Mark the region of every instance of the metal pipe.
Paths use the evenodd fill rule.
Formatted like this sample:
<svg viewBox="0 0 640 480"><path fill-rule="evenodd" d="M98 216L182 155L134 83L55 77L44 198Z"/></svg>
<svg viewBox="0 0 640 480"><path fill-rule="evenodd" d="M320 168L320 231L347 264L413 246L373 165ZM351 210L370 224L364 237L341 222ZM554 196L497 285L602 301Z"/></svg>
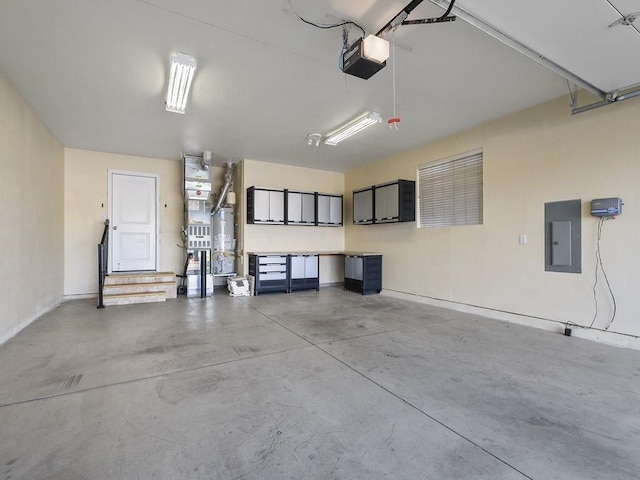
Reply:
<svg viewBox="0 0 640 480"><path fill-rule="evenodd" d="M621 102L635 97L640 96L640 88L628 92L615 97L613 97L609 100L605 100L593 103L582 107L572 108L571 114L573 115L581 113L605 106Z"/></svg>
<svg viewBox="0 0 640 480"><path fill-rule="evenodd" d="M618 96L615 101L621 101L629 99L640 95L640 88L635 90L634 90Z"/></svg>
<svg viewBox="0 0 640 480"><path fill-rule="evenodd" d="M103 275L104 265L103 266L104 260L104 245L102 244L98 244L98 280L99 290L98 294L99 298L99 302L97 308L101 309L105 308L103 301L104 279Z"/></svg>
<svg viewBox="0 0 640 480"><path fill-rule="evenodd" d="M206 274L206 263L207 251L203 249L200 253L200 297L205 298L207 293L206 291L207 287Z"/></svg>
<svg viewBox="0 0 640 480"><path fill-rule="evenodd" d="M223 204L225 198L233 182L232 174L235 164L231 163L227 163L227 170L225 174L225 182L221 188L216 204L212 210L212 215L217 214Z"/></svg>

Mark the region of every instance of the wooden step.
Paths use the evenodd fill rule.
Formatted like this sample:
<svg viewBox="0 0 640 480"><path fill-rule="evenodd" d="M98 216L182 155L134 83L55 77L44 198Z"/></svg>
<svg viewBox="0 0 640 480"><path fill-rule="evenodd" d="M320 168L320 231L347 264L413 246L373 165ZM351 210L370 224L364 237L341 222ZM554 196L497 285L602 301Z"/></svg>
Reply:
<svg viewBox="0 0 640 480"><path fill-rule="evenodd" d="M104 295L103 302L105 306L124 305L143 303L163 302L166 300L166 296L164 292L150 292L146 293L130 293L110 295Z"/></svg>
<svg viewBox="0 0 640 480"><path fill-rule="evenodd" d="M104 290L104 295L113 295L133 293L143 293L164 292L167 296L167 298L175 298L171 296L171 291L176 289L176 282L159 282L157 283L142 283L120 284L105 285Z"/></svg>
<svg viewBox="0 0 640 480"><path fill-rule="evenodd" d="M138 272L136 273L110 274L105 277L105 285L130 284L145 283L143 284L175 282L176 278L174 272Z"/></svg>

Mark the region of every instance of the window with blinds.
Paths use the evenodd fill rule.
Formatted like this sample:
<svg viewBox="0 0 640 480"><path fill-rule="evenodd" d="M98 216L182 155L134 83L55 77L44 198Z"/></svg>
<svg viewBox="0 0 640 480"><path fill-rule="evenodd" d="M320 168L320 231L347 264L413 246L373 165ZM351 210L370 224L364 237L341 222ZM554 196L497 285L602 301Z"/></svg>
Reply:
<svg viewBox="0 0 640 480"><path fill-rule="evenodd" d="M469 155L418 167L419 222L418 227L435 227L465 225L475 225L483 223L483 155L481 151Z"/></svg>

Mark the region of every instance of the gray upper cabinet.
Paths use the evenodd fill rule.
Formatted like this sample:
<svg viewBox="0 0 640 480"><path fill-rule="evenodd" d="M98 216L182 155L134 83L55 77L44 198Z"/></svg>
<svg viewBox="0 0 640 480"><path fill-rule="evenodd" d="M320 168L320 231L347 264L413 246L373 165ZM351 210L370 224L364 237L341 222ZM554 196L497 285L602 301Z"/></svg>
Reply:
<svg viewBox="0 0 640 480"><path fill-rule="evenodd" d="M285 190L264 189L255 187L251 187L247 189L247 222L251 224L254 223L283 224L285 219L284 211L285 195Z"/></svg>
<svg viewBox="0 0 640 480"><path fill-rule="evenodd" d="M410 222L415 221L415 181L407 180L397 180L392 182L373 186L353 192L354 224L360 224Z"/></svg>
<svg viewBox="0 0 640 480"><path fill-rule="evenodd" d="M365 189L359 190L353 192L353 220L354 224L368 224L373 223L373 186Z"/></svg>
<svg viewBox="0 0 640 480"><path fill-rule="evenodd" d="M322 226L342 226L343 216L342 212L343 210L343 199L341 195L335 195L318 193L316 197L317 199L317 225Z"/></svg>
<svg viewBox="0 0 640 480"><path fill-rule="evenodd" d="M315 193L303 192L287 191L287 223L297 225L314 225L316 220L315 197Z"/></svg>

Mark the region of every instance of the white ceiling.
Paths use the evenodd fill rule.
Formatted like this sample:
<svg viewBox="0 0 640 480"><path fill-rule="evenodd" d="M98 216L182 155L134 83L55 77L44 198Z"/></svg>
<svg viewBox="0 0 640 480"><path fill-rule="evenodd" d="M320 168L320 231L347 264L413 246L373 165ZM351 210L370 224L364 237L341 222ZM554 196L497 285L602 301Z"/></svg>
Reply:
<svg viewBox="0 0 640 480"><path fill-rule="evenodd" d="M325 133L365 111L377 111L386 119L393 116L393 58L384 69L367 81L341 73L337 63L342 44L341 29L319 29L299 21L292 8L308 20L326 25L344 19L355 21L369 32L376 32L409 3L405 1L345 0L215 0L0 0L0 69L66 147L179 160L181 152L197 154L210 149L217 161L250 159L342 171L403 151L567 93L563 79L461 20L436 25L402 26L395 33L396 111L401 120L399 132L388 129L385 121L336 146L309 147L306 142L307 133ZM478 9L475 13L534 48L606 90L640 82L639 58L640 36L634 26L607 28L621 14L613 13L607 0L534 1L494 0L459 0L457 4ZM197 58L198 68L185 116L164 111L164 103L169 57L179 50ZM411 13L409 19L440 16L443 9L426 0ZM625 14L640 9L636 0L615 0ZM351 28L351 40L357 38L359 30Z"/></svg>

